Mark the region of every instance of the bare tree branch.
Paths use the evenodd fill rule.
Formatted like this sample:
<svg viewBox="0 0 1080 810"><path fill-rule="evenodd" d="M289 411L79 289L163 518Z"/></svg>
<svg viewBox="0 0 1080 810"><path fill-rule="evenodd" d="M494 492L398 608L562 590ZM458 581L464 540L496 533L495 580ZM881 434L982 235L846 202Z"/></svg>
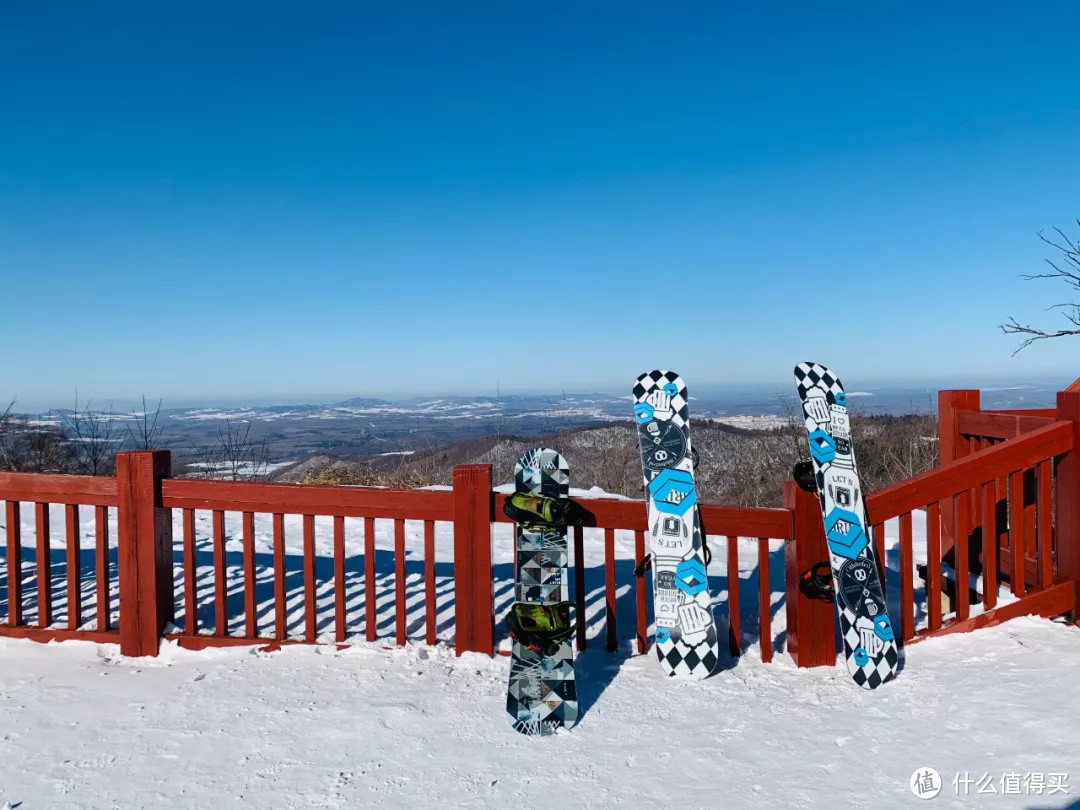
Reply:
<svg viewBox="0 0 1080 810"><path fill-rule="evenodd" d="M1039 233L1040 240L1060 253L1061 257L1056 260L1050 259L1045 260L1052 271L1043 273L1022 275L1024 280L1043 279L1059 279L1076 292L1080 292L1080 242L1073 240L1059 228L1055 227L1054 232L1058 235L1052 238ZM1080 303L1072 302L1062 302L1047 308L1062 310L1063 317L1076 328L1049 330L1021 323L1011 316L1007 323L998 326L1004 334L1013 334L1026 336L1013 353L1013 356L1036 341L1073 335L1080 335ZM1080 227L1080 219L1076 223Z"/></svg>
<svg viewBox="0 0 1080 810"><path fill-rule="evenodd" d="M160 422L160 418L163 400L159 398L156 408L151 417L147 408L145 393L142 397L142 408L141 412L132 411L133 422L127 426L128 440L133 449L142 450L148 450L159 449L165 425Z"/></svg>

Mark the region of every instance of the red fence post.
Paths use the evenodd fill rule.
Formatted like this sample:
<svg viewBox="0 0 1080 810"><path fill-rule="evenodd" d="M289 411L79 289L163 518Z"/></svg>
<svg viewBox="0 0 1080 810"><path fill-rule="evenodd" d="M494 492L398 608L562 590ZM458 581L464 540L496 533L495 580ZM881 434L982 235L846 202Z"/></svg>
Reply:
<svg viewBox="0 0 1080 810"><path fill-rule="evenodd" d="M491 539L492 507L491 466L480 464L456 465L453 470L455 617L455 645L456 655L471 651L494 655L494 621L492 588Z"/></svg>
<svg viewBox="0 0 1080 810"><path fill-rule="evenodd" d="M161 634L167 622L173 619L173 591L172 528L169 511L161 507L161 480L170 476L171 460L170 451L133 451L116 454L116 482L118 521L119 604L120 612L119 626L121 654L133 656L158 655Z"/></svg>
<svg viewBox="0 0 1080 810"><path fill-rule="evenodd" d="M943 467L952 462L970 453L968 441L962 440L957 428L957 413L961 411L981 411L980 391L976 389L959 389L957 390L940 390L938 394L938 423L939 467ZM951 502L943 507L941 517L941 555L945 555L953 548L956 523L955 506Z"/></svg>
<svg viewBox="0 0 1080 810"><path fill-rule="evenodd" d="M1077 604L1080 605L1080 386L1075 384L1067 390L1057 393L1057 420L1073 422L1073 449L1057 461L1057 490L1055 494L1056 554L1057 568L1055 582L1071 580L1077 584ZM1073 619L1077 617L1074 610Z"/></svg>
<svg viewBox="0 0 1080 810"><path fill-rule="evenodd" d="M784 481L783 504L792 514L793 539L785 544L785 567L787 626L787 649L798 667L832 666L836 663L835 612L832 603L809 598L799 590L800 575L820 561L829 561L829 557L818 496L802 489L793 481Z"/></svg>

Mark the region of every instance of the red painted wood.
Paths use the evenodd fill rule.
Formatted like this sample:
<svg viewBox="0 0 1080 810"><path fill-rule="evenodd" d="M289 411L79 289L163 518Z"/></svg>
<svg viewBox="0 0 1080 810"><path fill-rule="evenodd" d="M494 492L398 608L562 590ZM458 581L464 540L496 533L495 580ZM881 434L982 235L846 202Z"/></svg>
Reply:
<svg viewBox="0 0 1080 810"><path fill-rule="evenodd" d="M15 627L0 625L0 637L28 639L40 643L48 643L56 641L78 640L100 643L117 643L119 639L119 631L106 632L82 630L78 631L56 628L49 628L43 629L31 626L21 626Z"/></svg>
<svg viewBox="0 0 1080 810"><path fill-rule="evenodd" d="M935 632L921 631L910 643L915 643L931 636L935 637L954 633L967 632L982 628L996 625L1013 618L1028 615L1038 615L1050 618L1074 611L1076 607L1076 591L1073 582L1065 582L1026 596L1018 600L962 621L952 620Z"/></svg>
<svg viewBox="0 0 1080 810"><path fill-rule="evenodd" d="M835 666L835 611L831 603L810 599L798 588L801 575L822 561L828 562L829 556L818 496L800 489L793 481L785 481L783 485L783 504L791 512L795 540L784 545L785 581L785 610L787 618L787 650L798 667ZM730 553L734 544L729 538L729 581L735 559Z"/></svg>
<svg viewBox="0 0 1080 810"><path fill-rule="evenodd" d="M883 588L886 581L886 574L884 536L885 536L884 525L879 523L871 526L871 536L873 539L879 578Z"/></svg>
<svg viewBox="0 0 1080 810"><path fill-rule="evenodd" d="M573 526L575 605L575 617L576 647L579 652L587 649L585 609L585 569L583 545L583 530L581 526Z"/></svg>
<svg viewBox="0 0 1080 810"><path fill-rule="evenodd" d="M49 504L37 502L35 506L36 550L36 565L38 616L38 628L48 628L52 623L51 565L50 554L50 525Z"/></svg>
<svg viewBox="0 0 1080 810"><path fill-rule="evenodd" d="M395 566L395 599L396 641L398 645L404 645L406 641L406 613L407 609L406 596L406 558L404 524L404 520L394 520Z"/></svg>
<svg viewBox="0 0 1080 810"><path fill-rule="evenodd" d="M957 429L958 433L978 437L1001 439L1013 438L1055 422L1054 417L1044 416L1020 415L998 412L961 411L956 414Z"/></svg>
<svg viewBox="0 0 1080 810"><path fill-rule="evenodd" d="M1058 578L1070 580L1080 589L1080 378L1064 391L1057 393L1057 415L1059 419L1066 420L1072 433L1074 449L1057 462L1056 473L1055 514L1056 538L1056 566Z"/></svg>
<svg viewBox="0 0 1080 810"><path fill-rule="evenodd" d="M456 655L471 651L494 655L494 629L491 552L492 494L490 465L457 465L452 472L453 492L455 606L456 617L455 638Z"/></svg>
<svg viewBox="0 0 1080 810"><path fill-rule="evenodd" d="M112 629L110 589L111 581L109 566L108 527L108 507L95 506L95 562L97 631L106 632Z"/></svg>
<svg viewBox="0 0 1080 810"><path fill-rule="evenodd" d="M646 583L645 576L635 577L634 583L635 587L636 646L638 654L644 654L648 647L648 629ZM636 531L634 535L635 551L635 564L645 557L645 536L643 531Z"/></svg>
<svg viewBox="0 0 1080 810"><path fill-rule="evenodd" d="M227 594L225 537L224 524L224 513L220 510L214 510L212 514L215 596L215 635L220 637L228 634Z"/></svg>
<svg viewBox="0 0 1080 810"><path fill-rule="evenodd" d="M116 478L52 474L0 472L0 498L9 502L18 501L49 503L74 503L85 505L117 506Z"/></svg>
<svg viewBox="0 0 1080 810"><path fill-rule="evenodd" d="M1032 572L1036 576L1026 577L1026 585L1033 586L1037 584L1037 500L1038 496L1037 489L1036 471L1034 466L1023 471L1022 480L1023 484L1024 530L1024 540L1025 558L1029 568L1031 562L1036 562L1036 570Z"/></svg>
<svg viewBox="0 0 1080 810"><path fill-rule="evenodd" d="M618 650L616 599L616 580L614 530L610 529L604 529L605 557L605 597L606 615L605 632L606 648L609 653Z"/></svg>
<svg viewBox="0 0 1080 810"><path fill-rule="evenodd" d="M6 503L6 542L8 612L7 621L8 625L13 628L22 624L22 559L20 502L9 499Z"/></svg>
<svg viewBox="0 0 1080 810"><path fill-rule="evenodd" d="M364 556L365 574L365 624L366 638L369 642L377 639L377 618L375 550L375 523L373 518L364 518L364 532L365 552Z"/></svg>
<svg viewBox="0 0 1080 810"><path fill-rule="evenodd" d="M335 606L335 640L340 643L347 637L346 600L345 557L344 528L344 516L335 516L333 520L334 546L334 584Z"/></svg>
<svg viewBox="0 0 1080 810"><path fill-rule="evenodd" d="M791 515L784 509L722 506L701 504L699 510L703 533L714 535L735 534L739 536L765 536L776 539L791 539ZM637 531L648 531L645 501L636 500L575 498L587 512L584 526ZM503 503L509 496L502 493L492 493L492 506L496 522L512 522L503 512Z"/></svg>
<svg viewBox="0 0 1080 810"><path fill-rule="evenodd" d="M286 570L284 515L278 511L272 514L272 522L274 567L275 639L284 640L287 636L286 598L285 594Z"/></svg>
<svg viewBox="0 0 1080 810"><path fill-rule="evenodd" d="M984 482L1069 451L1072 447L1072 434L1068 423L1058 422L1016 439L1002 443L990 449L886 487L866 497L867 508L874 523L883 522L905 512L921 508L932 502L946 499L964 490L979 486Z"/></svg>
<svg viewBox="0 0 1080 810"><path fill-rule="evenodd" d="M160 496L162 482L170 475L171 459L169 451L131 451L117 454L115 487L117 504L119 596L119 634L122 654L132 656L157 655L162 631L167 623L174 619L174 571L171 515L162 507Z"/></svg>
<svg viewBox="0 0 1080 810"><path fill-rule="evenodd" d="M986 610L992 610L997 604L997 555L996 500L996 482L988 482L983 485L982 492L983 560L983 602Z"/></svg>
<svg viewBox="0 0 1080 810"><path fill-rule="evenodd" d="M773 651L771 625L771 614L769 552L768 538L758 538L759 607L761 655L763 662L768 663L772 661Z"/></svg>
<svg viewBox="0 0 1080 810"><path fill-rule="evenodd" d="M256 605L255 549L254 542L254 513L245 511L242 516L242 532L244 563L245 621L245 635L250 636L258 636Z"/></svg>
<svg viewBox="0 0 1080 810"><path fill-rule="evenodd" d="M1044 461L1037 466L1037 523L1038 527L1036 557L1038 568L1037 582L1040 588L1048 587L1053 584L1052 539L1051 511L1052 503L1052 474L1050 461Z"/></svg>
<svg viewBox="0 0 1080 810"><path fill-rule="evenodd" d="M1025 539L1023 500L1023 477L1021 472L1016 472L1008 475L1009 487L1009 546L1012 559L1012 564L1010 576L1012 580L1012 593L1017 596L1023 596L1025 592L1024 549L1024 537Z"/></svg>
<svg viewBox="0 0 1080 810"><path fill-rule="evenodd" d="M911 512L902 514L899 519L900 539L900 557L899 561L900 577L901 638L904 643L914 636L914 599L913 576L912 521Z"/></svg>
<svg viewBox="0 0 1080 810"><path fill-rule="evenodd" d="M941 627L942 622L941 605L941 509L939 501L929 504L927 511L927 579L926 586L927 596L928 630L933 631Z"/></svg>
<svg viewBox="0 0 1080 810"><path fill-rule="evenodd" d="M1022 416L1045 417L1053 419L1057 418L1057 411L1054 407L1047 409L1005 409L991 412L994 413Z"/></svg>
<svg viewBox="0 0 1080 810"><path fill-rule="evenodd" d="M964 411L981 411L980 392L972 389L938 391L938 430L939 468L945 468L970 452L970 443L958 432L958 415ZM942 499L942 550L947 553L952 548L955 531L955 516L952 512L952 502L944 500L945 496L955 493L942 493L925 501ZM884 521L901 513L925 505L919 504L914 506L897 509L893 513L879 517L870 512L876 521Z"/></svg>
<svg viewBox="0 0 1080 810"><path fill-rule="evenodd" d="M729 647L730 654L734 656L742 656L742 641L740 617L740 581L738 562L738 536L727 535L726 572L728 587Z"/></svg>
<svg viewBox="0 0 1080 810"><path fill-rule="evenodd" d="M315 568L315 547L314 514L303 514L303 570L305 617L305 640L310 643L314 643L317 639L316 609Z"/></svg>
<svg viewBox="0 0 1080 810"><path fill-rule="evenodd" d="M414 519L451 520L453 515L451 492L431 490L399 490L372 488L214 481L189 479L163 481L162 494L164 506L236 511L275 512L298 514Z"/></svg>
<svg viewBox="0 0 1080 810"><path fill-rule="evenodd" d="M425 594L425 612L426 644L435 645L437 641L437 598L435 564L435 527L433 521L424 521Z"/></svg>
<svg viewBox="0 0 1080 810"><path fill-rule="evenodd" d="M75 504L65 504L66 528L66 545L67 603L68 629L75 631L81 627L82 623L81 598L81 576L79 532L79 506Z"/></svg>
<svg viewBox="0 0 1080 810"><path fill-rule="evenodd" d="M182 553L184 577L185 620L184 629L187 634L194 634L198 632L197 564L196 565L195 545L194 510L184 509L182 513L183 548Z"/></svg>
<svg viewBox="0 0 1080 810"><path fill-rule="evenodd" d="M956 617L959 622L968 619L970 604L970 578L969 553L971 526L970 515L971 508L969 491L965 490L954 497L954 501L957 529L954 548L955 552L956 594Z"/></svg>

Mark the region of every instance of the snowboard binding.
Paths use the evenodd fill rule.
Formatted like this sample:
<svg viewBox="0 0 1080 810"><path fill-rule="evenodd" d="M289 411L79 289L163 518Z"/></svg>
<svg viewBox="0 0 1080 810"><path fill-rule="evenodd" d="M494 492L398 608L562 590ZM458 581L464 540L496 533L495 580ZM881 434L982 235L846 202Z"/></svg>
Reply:
<svg viewBox="0 0 1080 810"><path fill-rule="evenodd" d="M574 629L570 621L570 603L564 602L553 604L519 603L513 604L506 620L507 628L511 638L539 654L548 654L571 637Z"/></svg>
<svg viewBox="0 0 1080 810"><path fill-rule="evenodd" d="M817 492L817 484L812 462L807 460L796 463L792 469L792 476L798 486L802 489L813 494Z"/></svg>
<svg viewBox="0 0 1080 810"><path fill-rule="evenodd" d="M830 603L835 600L835 591L832 581L831 564L827 561L821 561L801 574L799 581L799 588L802 593L809 598Z"/></svg>
<svg viewBox="0 0 1080 810"><path fill-rule="evenodd" d="M652 568L652 553L646 553L636 565L634 571L634 576L638 578L644 577L645 573ZM712 562L712 554L707 542L705 535L702 535L702 550L704 562L707 567Z"/></svg>
<svg viewBox="0 0 1080 810"><path fill-rule="evenodd" d="M577 503L567 498L550 498L523 492L517 492L507 497L503 509L505 515L521 526L560 527L571 525L583 525L586 511Z"/></svg>

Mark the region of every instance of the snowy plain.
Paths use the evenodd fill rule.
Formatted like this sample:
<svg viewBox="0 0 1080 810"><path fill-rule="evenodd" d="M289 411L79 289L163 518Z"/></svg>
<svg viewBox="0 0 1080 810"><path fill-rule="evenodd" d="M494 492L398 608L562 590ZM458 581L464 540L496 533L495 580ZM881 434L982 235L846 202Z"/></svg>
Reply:
<svg viewBox="0 0 1080 810"><path fill-rule="evenodd" d="M691 808L922 806L908 785L914 771L935 768L945 784L932 804L955 807L1066 807L1080 796L1080 709L1071 696L1080 655L1080 630L1043 619L1023 618L983 631L909 645L898 680L870 693L853 686L842 665L800 671L783 650L782 543L771 546L773 664L761 663L756 614L756 543L739 543L744 654L741 658L724 657L712 678L692 685L665 679L650 656L633 650L632 535L617 533L620 649L604 652L603 544L587 536L585 568L590 646L576 660L582 711L578 727L549 739L525 739L510 728L504 707L508 658L469 654L456 658L450 645L424 646L420 525L406 524L408 645L393 646L392 526L376 524L380 641L363 642L362 536L350 520L346 536L350 647L296 645L270 653L252 647L187 651L167 642L158 658L125 659L115 645L0 639L0 806L17 807L479 807L596 808L628 805ZM436 531L440 641L453 639L449 526ZM210 514L196 513L201 624L213 627ZM231 632L240 633L243 605L239 516L227 516ZM510 527L500 523L494 531L496 613L509 607ZM260 594L270 594L270 526L256 519L256 552ZM716 537L710 582L721 622L726 622L723 540ZM333 639L328 558L319 575L320 639ZM62 574L63 514L51 519L55 577ZM896 525L886 527L891 596L896 594ZM301 545L299 521L288 518L285 545L295 567ZM330 520L316 520L318 554L332 554ZM290 633L302 630L302 602L290 595ZM92 548L93 517L87 509L80 527L82 546ZM922 516L915 515L916 559L924 558ZM22 508L23 538L33 538L33 508ZM272 605L260 596L259 625L272 621ZM65 617L61 583L55 594L58 619ZM33 619L33 577L27 577L29 619ZM1067 792L1051 791L1064 773ZM182 538L179 512L174 537Z"/></svg>

